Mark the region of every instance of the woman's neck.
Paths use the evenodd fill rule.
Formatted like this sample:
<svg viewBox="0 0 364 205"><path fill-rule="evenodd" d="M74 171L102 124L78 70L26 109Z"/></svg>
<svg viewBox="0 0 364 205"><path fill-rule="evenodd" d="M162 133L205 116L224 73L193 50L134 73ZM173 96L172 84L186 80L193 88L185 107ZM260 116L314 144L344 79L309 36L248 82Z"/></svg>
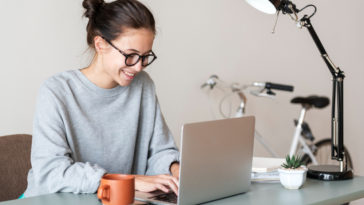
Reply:
<svg viewBox="0 0 364 205"><path fill-rule="evenodd" d="M93 59L90 65L87 67L80 70L88 79L89 80L100 88L109 89L116 87L118 85L105 71L101 63L101 61L96 54Z"/></svg>

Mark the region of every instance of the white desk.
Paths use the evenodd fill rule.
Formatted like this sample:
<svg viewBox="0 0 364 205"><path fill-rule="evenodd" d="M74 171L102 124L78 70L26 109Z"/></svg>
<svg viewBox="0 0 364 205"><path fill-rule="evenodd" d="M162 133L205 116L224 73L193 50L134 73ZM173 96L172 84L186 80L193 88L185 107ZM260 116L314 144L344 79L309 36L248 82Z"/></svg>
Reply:
<svg viewBox="0 0 364 205"><path fill-rule="evenodd" d="M325 205L340 204L362 198L364 198L364 177L355 176L353 180L327 182L309 179L308 179L303 187L298 190L288 190L282 187L280 183L269 184L253 183L249 192L207 203L213 205L240 205L244 204L265 205L282 205L319 204ZM0 205L101 205L95 194L80 194L78 195L70 193L59 193L55 194L52 194L4 202L0 203Z"/></svg>

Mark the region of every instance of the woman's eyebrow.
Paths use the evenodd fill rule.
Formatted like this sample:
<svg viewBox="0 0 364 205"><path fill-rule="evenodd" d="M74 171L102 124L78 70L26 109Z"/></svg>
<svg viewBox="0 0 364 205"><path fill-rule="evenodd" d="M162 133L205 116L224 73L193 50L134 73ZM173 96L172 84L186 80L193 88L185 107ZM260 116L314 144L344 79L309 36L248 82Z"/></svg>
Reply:
<svg viewBox="0 0 364 205"><path fill-rule="evenodd" d="M131 51L139 54L141 52L135 49L127 49L127 51ZM152 50L150 50L146 52L142 55L150 53Z"/></svg>

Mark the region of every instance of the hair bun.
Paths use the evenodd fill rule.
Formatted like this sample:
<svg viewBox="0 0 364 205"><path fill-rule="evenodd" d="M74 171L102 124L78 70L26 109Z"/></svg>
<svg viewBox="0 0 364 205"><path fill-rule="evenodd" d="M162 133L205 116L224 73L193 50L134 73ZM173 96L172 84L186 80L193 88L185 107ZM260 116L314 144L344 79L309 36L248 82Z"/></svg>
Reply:
<svg viewBox="0 0 364 205"><path fill-rule="evenodd" d="M84 14L87 18L92 19L99 9L105 4L104 0L84 0L82 4L82 5L86 10Z"/></svg>

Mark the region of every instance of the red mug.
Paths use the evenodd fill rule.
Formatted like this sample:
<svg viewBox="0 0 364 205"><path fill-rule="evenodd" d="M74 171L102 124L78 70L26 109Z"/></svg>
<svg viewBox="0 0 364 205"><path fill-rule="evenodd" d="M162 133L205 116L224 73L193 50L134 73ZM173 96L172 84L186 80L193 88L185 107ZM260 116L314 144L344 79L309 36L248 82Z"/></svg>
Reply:
<svg viewBox="0 0 364 205"><path fill-rule="evenodd" d="M101 200L103 205L127 205L132 204L134 203L135 187L135 176L131 175L115 174L107 174L102 177L99 188L98 187L97 197Z"/></svg>

